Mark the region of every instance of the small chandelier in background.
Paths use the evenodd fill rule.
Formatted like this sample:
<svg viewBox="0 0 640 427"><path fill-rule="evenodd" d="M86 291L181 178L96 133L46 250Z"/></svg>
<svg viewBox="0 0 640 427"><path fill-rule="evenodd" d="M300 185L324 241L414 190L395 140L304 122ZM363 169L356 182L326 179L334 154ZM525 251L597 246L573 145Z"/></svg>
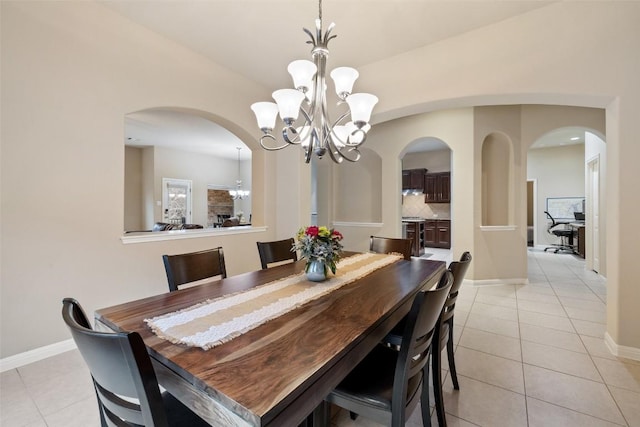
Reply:
<svg viewBox="0 0 640 427"><path fill-rule="evenodd" d="M240 200L249 197L250 191L242 189L242 181L240 178L240 153L241 147L235 147L238 151L238 173L236 183L236 190L229 190L229 194L230 194L233 200Z"/></svg>
<svg viewBox="0 0 640 427"><path fill-rule="evenodd" d="M259 102L251 105L263 134L259 142L264 149L272 151L281 149L290 145L299 145L305 150L305 160L308 164L313 152L321 159L327 152L333 161L340 163L345 159L355 163L360 157L359 147L364 143L368 131L371 127L369 123L373 108L379 100L375 95L364 93L351 93L354 84L359 75L356 69L345 67L336 68L330 74L334 82L339 105L348 104L347 111L340 114L335 123L330 121L327 110L326 83L326 65L328 54L328 42L337 36L330 34L336 24L332 23L323 35L322 31L322 0L319 0L319 17L316 21L316 37L307 28L303 29L312 40L306 42L313 45L312 54L313 61L297 60L289 64L288 71L292 76L295 89L283 89L273 92L272 96L276 102ZM283 143L278 143L273 133L278 112L284 124L282 131ZM300 113L304 120L302 124L296 124ZM307 108L301 106L305 99Z"/></svg>

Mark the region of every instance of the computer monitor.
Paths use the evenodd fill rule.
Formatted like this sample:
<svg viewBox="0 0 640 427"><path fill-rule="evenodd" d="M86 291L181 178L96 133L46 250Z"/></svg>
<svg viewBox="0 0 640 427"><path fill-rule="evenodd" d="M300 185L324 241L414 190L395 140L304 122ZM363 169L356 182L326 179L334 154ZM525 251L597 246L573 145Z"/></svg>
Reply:
<svg viewBox="0 0 640 427"><path fill-rule="evenodd" d="M585 216L584 212L574 212L574 217L576 221L583 221L585 220Z"/></svg>

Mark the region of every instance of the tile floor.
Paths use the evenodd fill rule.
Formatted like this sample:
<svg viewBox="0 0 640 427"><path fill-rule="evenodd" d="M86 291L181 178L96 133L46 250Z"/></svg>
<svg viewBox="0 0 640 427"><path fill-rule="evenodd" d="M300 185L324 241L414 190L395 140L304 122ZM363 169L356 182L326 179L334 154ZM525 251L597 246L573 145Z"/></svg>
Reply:
<svg viewBox="0 0 640 427"><path fill-rule="evenodd" d="M463 286L457 305L455 318L456 360L460 385L460 391L453 391L448 373L443 375L447 419L449 427L483 426L533 427L566 426L640 426L640 362L615 358L604 346L606 286L602 278L584 270L584 262L571 255L529 251L529 285L475 287ZM86 368L77 351L72 351L3 373L0 377L0 425L4 427L90 427L99 425L95 397ZM345 411L338 411L331 424L335 426L376 426L362 417L352 422ZM430 250L429 259L451 260L449 251ZM416 410L407 425L422 426L420 411Z"/></svg>

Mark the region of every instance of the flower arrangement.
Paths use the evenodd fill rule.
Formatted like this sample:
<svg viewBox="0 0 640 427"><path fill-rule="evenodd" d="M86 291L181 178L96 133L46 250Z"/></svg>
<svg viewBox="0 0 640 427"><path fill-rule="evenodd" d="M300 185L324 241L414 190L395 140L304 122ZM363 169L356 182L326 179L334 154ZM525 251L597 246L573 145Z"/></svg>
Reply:
<svg viewBox="0 0 640 427"><path fill-rule="evenodd" d="M341 241L344 237L339 231L322 226L311 226L304 228L300 228L297 234L297 240L294 244L292 250L299 250L301 253L301 257L311 261L315 260L324 262L325 268L325 274L327 266L335 275L337 262L341 257L341 252L343 248ZM307 268L310 266L308 261Z"/></svg>

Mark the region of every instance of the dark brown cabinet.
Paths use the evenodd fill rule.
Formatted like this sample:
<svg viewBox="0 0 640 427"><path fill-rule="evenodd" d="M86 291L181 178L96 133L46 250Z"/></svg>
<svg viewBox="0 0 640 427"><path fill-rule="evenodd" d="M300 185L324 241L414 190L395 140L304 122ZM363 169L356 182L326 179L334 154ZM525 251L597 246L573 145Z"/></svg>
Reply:
<svg viewBox="0 0 640 427"><path fill-rule="evenodd" d="M420 257L424 252L425 242L424 240L425 236L425 221L412 221L408 222L405 222L406 226L406 238L411 239L412 241L412 256Z"/></svg>
<svg viewBox="0 0 640 427"><path fill-rule="evenodd" d="M422 168L418 169L410 169L402 171L402 190L406 191L410 190L415 192L422 193L424 192L425 176L427 172L427 169Z"/></svg>
<svg viewBox="0 0 640 427"><path fill-rule="evenodd" d="M450 203L450 172L445 172L441 173L433 173L425 174L424 179L424 183L425 203Z"/></svg>
<svg viewBox="0 0 640 427"><path fill-rule="evenodd" d="M427 247L443 248L450 249L451 245L451 233L450 220L427 220L425 224L424 233L424 245Z"/></svg>

